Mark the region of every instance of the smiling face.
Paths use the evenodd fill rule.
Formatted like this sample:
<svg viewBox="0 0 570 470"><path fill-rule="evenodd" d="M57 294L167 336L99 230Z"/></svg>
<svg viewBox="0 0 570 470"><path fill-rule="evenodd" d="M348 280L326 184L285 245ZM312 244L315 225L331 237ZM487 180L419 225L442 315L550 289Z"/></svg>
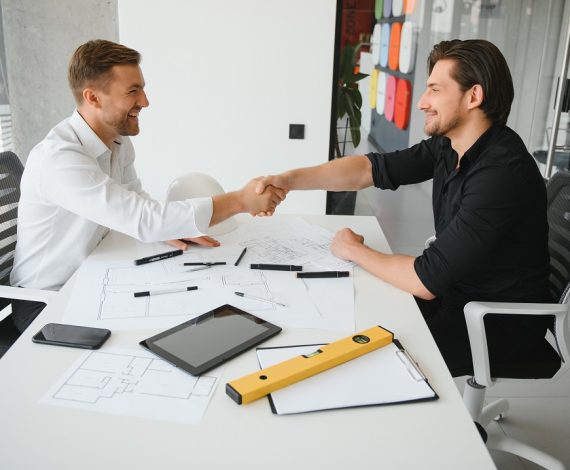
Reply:
<svg viewBox="0 0 570 470"><path fill-rule="evenodd" d="M100 105L99 112L100 125L105 129L105 133L126 136L133 136L139 134L139 113L141 109L149 105L144 89L145 84L141 69L138 65L117 65L112 68L111 78L98 93Z"/></svg>
<svg viewBox="0 0 570 470"><path fill-rule="evenodd" d="M453 60L439 60L435 65L427 81L427 88L418 103L418 108L425 112L424 133L429 136L438 135L450 137L461 128L465 121L469 107L469 90L462 91L458 83L450 76L454 66Z"/></svg>

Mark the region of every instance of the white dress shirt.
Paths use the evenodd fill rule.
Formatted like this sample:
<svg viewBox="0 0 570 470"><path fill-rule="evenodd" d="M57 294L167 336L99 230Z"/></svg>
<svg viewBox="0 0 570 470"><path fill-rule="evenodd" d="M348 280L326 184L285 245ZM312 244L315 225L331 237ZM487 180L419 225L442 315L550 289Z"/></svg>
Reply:
<svg viewBox="0 0 570 470"><path fill-rule="evenodd" d="M10 284L30 288L58 290L111 229L125 233L145 243L205 235L213 212L212 198L200 198L164 203L153 200L143 191L134 167L134 150L129 137L120 137L108 148L75 110L72 116L59 123L31 152L27 160L21 183L21 195L18 212L17 242Z"/></svg>

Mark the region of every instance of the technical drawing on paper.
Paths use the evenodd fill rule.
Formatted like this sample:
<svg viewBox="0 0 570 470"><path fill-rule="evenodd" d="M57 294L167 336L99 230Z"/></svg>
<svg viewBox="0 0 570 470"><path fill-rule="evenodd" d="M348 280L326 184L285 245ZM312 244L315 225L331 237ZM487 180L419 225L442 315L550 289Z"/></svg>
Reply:
<svg viewBox="0 0 570 470"><path fill-rule="evenodd" d="M161 419L191 422L202 415L212 395L219 377L214 374L195 377L180 370L164 361L144 352L139 352L110 349L106 351L87 352L67 373L42 401L46 403L105 412L124 414ZM177 419L173 417L183 411L190 413L187 417Z"/></svg>
<svg viewBox="0 0 570 470"><path fill-rule="evenodd" d="M219 303L220 293L219 288L226 289L230 296L235 290L244 291L251 295L274 301L267 279L262 271L239 270L239 271L223 268L215 270L217 274L188 273L185 280L170 283L162 286L154 284L141 284L137 275L140 271L131 266L126 267L107 267L101 286L100 301L97 320L176 316L185 316L206 311L212 305ZM189 285L197 285L199 289L190 293L184 292L163 296L150 296L134 298L133 293L139 291L175 287L183 288ZM275 305L270 303L253 302L250 309L256 311L275 310ZM211 295L213 290L218 290L217 294Z"/></svg>

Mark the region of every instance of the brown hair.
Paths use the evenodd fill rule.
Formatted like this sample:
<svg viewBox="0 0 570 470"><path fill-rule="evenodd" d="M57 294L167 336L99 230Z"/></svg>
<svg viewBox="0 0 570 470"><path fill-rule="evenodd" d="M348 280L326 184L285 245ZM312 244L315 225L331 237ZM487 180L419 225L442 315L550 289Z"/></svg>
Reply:
<svg viewBox="0 0 570 470"><path fill-rule="evenodd" d="M88 85L96 85L104 88L112 76L112 67L116 65L136 65L140 64L141 57L139 52L122 45L110 41L98 39L99 40L92 40L78 47L72 56L69 64L68 73L68 78L69 84L77 104L81 104L83 100L83 89Z"/></svg>
<svg viewBox="0 0 570 470"><path fill-rule="evenodd" d="M514 89L511 75L506 60L498 48L490 42L485 40L455 40L443 41L435 45L428 58L428 71L430 75L437 61L446 59L454 61L455 65L451 73L452 78L458 83L464 92L476 84L481 85L483 92L483 100L480 108L492 122L502 125L506 125L514 95Z"/></svg>

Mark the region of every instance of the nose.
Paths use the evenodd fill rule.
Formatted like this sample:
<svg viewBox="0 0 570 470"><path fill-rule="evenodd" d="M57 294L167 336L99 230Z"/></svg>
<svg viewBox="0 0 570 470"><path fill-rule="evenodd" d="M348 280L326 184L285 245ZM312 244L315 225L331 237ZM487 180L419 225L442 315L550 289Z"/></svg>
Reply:
<svg viewBox="0 0 570 470"><path fill-rule="evenodd" d="M424 111L425 110L430 106L428 104L426 99L427 89L422 95L419 100L417 104L417 109Z"/></svg>
<svg viewBox="0 0 570 470"><path fill-rule="evenodd" d="M141 95L139 100L138 101L138 105L144 108L149 106L149 101L146 94L144 90L141 90Z"/></svg>

